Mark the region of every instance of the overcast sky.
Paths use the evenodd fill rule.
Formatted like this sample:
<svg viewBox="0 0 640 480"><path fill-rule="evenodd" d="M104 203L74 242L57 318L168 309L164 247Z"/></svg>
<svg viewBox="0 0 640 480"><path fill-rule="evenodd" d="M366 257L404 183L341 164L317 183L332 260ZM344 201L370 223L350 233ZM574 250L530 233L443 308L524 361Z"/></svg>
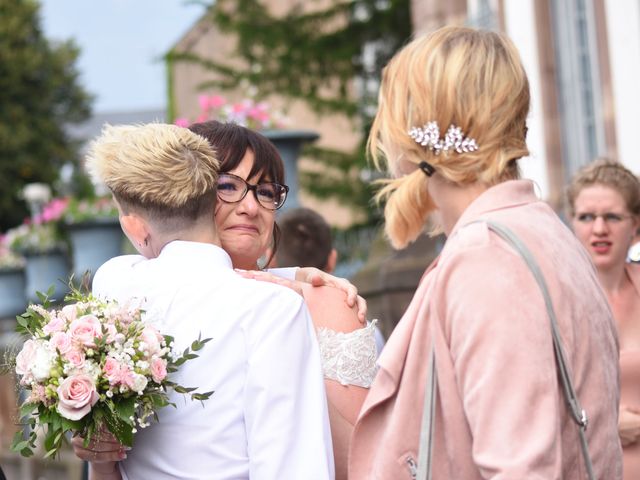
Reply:
<svg viewBox="0 0 640 480"><path fill-rule="evenodd" d="M181 38L203 13L203 7L184 0L41 0L41 15L44 32L48 39L63 39L74 38L81 49L78 66L82 74L81 81L87 90L95 95L94 112L107 112L164 109L166 102L166 71L160 57Z"/></svg>

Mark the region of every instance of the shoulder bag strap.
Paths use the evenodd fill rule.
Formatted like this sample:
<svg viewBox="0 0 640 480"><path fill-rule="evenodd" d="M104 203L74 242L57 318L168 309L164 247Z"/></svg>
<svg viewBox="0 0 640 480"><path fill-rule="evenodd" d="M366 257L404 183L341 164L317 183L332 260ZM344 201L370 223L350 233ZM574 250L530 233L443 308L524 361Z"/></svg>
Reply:
<svg viewBox="0 0 640 480"><path fill-rule="evenodd" d="M435 366L435 357L434 344L432 340L431 344L429 365L425 390L423 412L421 427L416 478L420 480L432 480L431 469L434 427L435 410L437 394L437 378Z"/></svg>
<svg viewBox="0 0 640 480"><path fill-rule="evenodd" d="M534 257L524 243L508 228L495 222L487 220L479 220L471 223L484 223L514 248L524 260L532 273L542 292L550 322L557 368L563 388L564 395L572 417L579 428L580 443L589 480L596 480L589 452L585 434L588 422L586 412L581 407L571 381L558 327L557 320L546 282L542 273ZM425 393L425 403L420 440L418 475L419 480L431 480L431 457L433 438L433 419L435 408L435 394L437 387L437 378L435 374L435 356L432 342L429 376ZM423 446L423 440L429 443ZM432 418L425 419L428 415Z"/></svg>

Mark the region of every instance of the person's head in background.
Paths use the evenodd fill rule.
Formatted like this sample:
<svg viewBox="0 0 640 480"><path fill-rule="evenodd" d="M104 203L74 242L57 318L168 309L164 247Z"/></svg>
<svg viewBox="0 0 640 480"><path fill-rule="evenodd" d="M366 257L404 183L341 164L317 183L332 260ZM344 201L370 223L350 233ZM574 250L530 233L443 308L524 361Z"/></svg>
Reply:
<svg viewBox="0 0 640 480"><path fill-rule="evenodd" d="M258 261L268 250L277 251L279 240L279 230L275 220L275 211L284 204L288 189L284 182L284 165L277 149L266 137L252 130L233 123L222 123L215 120L192 124L189 129L208 140L220 161L220 178L218 188L218 202L215 212L215 221L219 234L222 247L230 255L234 267L249 270L259 269Z"/></svg>
<svg viewBox="0 0 640 480"><path fill-rule="evenodd" d="M323 217L312 209L300 207L292 209L285 212L280 216L278 221L281 233L280 243L273 257L272 265L279 267L308 266L314 267L329 273L334 271L337 260L337 253L332 244L332 235L330 226Z"/></svg>
<svg viewBox="0 0 640 480"><path fill-rule="evenodd" d="M379 193L378 199L386 200L385 213L385 230L395 248L403 248L424 231L426 222L437 209L437 221L447 234L466 206L454 203L462 197L449 195L463 191L467 203L489 187L508 180L519 178L517 160L529 154L526 143L526 123L530 101L528 80L518 52L512 41L499 33L462 27L444 27L412 41L396 54L383 71L377 112L370 132L368 150L378 167L384 161L393 177ZM446 132L452 127L458 127L465 138L474 140L477 148L457 149L445 144ZM440 130L425 136L433 143L426 143L410 134L413 128L425 130L429 125Z"/></svg>
<svg viewBox="0 0 640 480"><path fill-rule="evenodd" d="M219 166L215 153L206 139L183 128L167 124L152 123L132 126L106 126L100 136L91 144L87 157L87 167L91 175L110 189L117 205L122 229L139 253L148 258L156 257L167 243L174 240L218 242L211 220L215 208Z"/></svg>
<svg viewBox="0 0 640 480"><path fill-rule="evenodd" d="M568 212L575 234L590 254L597 269L602 272L623 268L640 223L640 182L634 174L620 163L610 159L600 158L587 165L577 172L567 190Z"/></svg>

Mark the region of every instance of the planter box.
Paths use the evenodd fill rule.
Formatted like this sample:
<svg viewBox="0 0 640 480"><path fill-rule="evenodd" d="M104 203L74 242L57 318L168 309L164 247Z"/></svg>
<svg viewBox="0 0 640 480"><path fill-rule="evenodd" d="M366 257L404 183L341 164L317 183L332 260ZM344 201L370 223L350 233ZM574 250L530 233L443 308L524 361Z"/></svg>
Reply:
<svg viewBox="0 0 640 480"><path fill-rule="evenodd" d="M20 268L18 269L4 270L0 270L0 319L5 318L12 318L16 315L25 311L26 307L25 288L26 288L25 273L24 269Z"/></svg>
<svg viewBox="0 0 640 480"><path fill-rule="evenodd" d="M123 234L117 218L92 221L66 225L71 245L73 273L75 280L80 281L85 273L89 272L91 277L100 266L108 260L122 254Z"/></svg>
<svg viewBox="0 0 640 480"><path fill-rule="evenodd" d="M282 211L300 206L298 192L299 192L298 169L298 159L302 145L316 140L320 137L316 132L305 130L264 130L259 132L270 140L277 148L282 158L285 169L285 182L289 187L289 191L286 201L281 210Z"/></svg>
<svg viewBox="0 0 640 480"><path fill-rule="evenodd" d="M46 292L50 286L54 286L56 300L60 301L69 290L67 286L69 274L68 264L66 255L61 250L51 251L51 252L35 254L31 253L25 254L26 264L25 268L26 278L26 283L25 296L27 301L36 303L40 302L36 294L37 291Z"/></svg>

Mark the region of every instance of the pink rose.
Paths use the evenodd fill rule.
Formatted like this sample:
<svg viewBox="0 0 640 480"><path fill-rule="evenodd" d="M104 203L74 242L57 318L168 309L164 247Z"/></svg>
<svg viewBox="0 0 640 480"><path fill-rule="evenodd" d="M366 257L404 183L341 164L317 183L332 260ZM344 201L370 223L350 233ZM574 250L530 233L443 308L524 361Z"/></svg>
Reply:
<svg viewBox="0 0 640 480"><path fill-rule="evenodd" d="M65 319L55 316L43 327L43 331L46 335L50 335L52 333L61 331L65 329L66 324Z"/></svg>
<svg viewBox="0 0 640 480"><path fill-rule="evenodd" d="M67 320L67 321L72 322L77 319L77 309L75 304L71 305L67 305L63 307L61 311L63 315Z"/></svg>
<svg viewBox="0 0 640 480"><path fill-rule="evenodd" d="M107 357L107 358L103 367L103 370L107 379L108 379L111 385L119 383L120 377L121 367L118 361L111 357Z"/></svg>
<svg viewBox="0 0 640 480"><path fill-rule="evenodd" d="M58 350L61 354L65 354L71 349L72 345L71 337L64 332L59 331L54 333L50 341L50 346L53 348Z"/></svg>
<svg viewBox="0 0 640 480"><path fill-rule="evenodd" d="M29 373L31 365L33 364L35 360L38 347L36 342L33 340L28 340L24 343L23 347L16 357L16 365L15 370L18 375L25 375Z"/></svg>
<svg viewBox="0 0 640 480"><path fill-rule="evenodd" d="M150 325L146 325L144 329L141 334L141 340L145 342L147 346L147 350L149 357L159 352L161 347L160 343L163 339L162 335L158 331L156 328Z"/></svg>
<svg viewBox="0 0 640 480"><path fill-rule="evenodd" d="M85 315L75 320L70 324L69 331L74 341L76 341L83 345L91 347L95 346L94 338L100 338L102 335L102 328L99 319L93 315Z"/></svg>
<svg viewBox="0 0 640 480"><path fill-rule="evenodd" d="M153 379L156 383L160 383L164 380L167 375L166 366L166 360L159 358L154 358L151 363L151 374Z"/></svg>
<svg viewBox="0 0 640 480"><path fill-rule="evenodd" d="M59 398L57 409L62 416L70 420L79 420L89 413L93 405L98 401L99 397L94 383L90 376L83 374L67 377L57 389L58 398Z"/></svg>
<svg viewBox="0 0 640 480"><path fill-rule="evenodd" d="M117 376L117 380L120 384L128 387L131 389L134 384L134 373L125 365L121 365Z"/></svg>
<svg viewBox="0 0 640 480"><path fill-rule="evenodd" d="M112 324L106 324L105 327L107 336L106 341L109 344L113 343L116 339L116 337L118 333L117 328Z"/></svg>
<svg viewBox="0 0 640 480"><path fill-rule="evenodd" d="M64 356L65 359L76 368L79 369L84 366L86 357L83 351L76 349L71 349L65 353Z"/></svg>

